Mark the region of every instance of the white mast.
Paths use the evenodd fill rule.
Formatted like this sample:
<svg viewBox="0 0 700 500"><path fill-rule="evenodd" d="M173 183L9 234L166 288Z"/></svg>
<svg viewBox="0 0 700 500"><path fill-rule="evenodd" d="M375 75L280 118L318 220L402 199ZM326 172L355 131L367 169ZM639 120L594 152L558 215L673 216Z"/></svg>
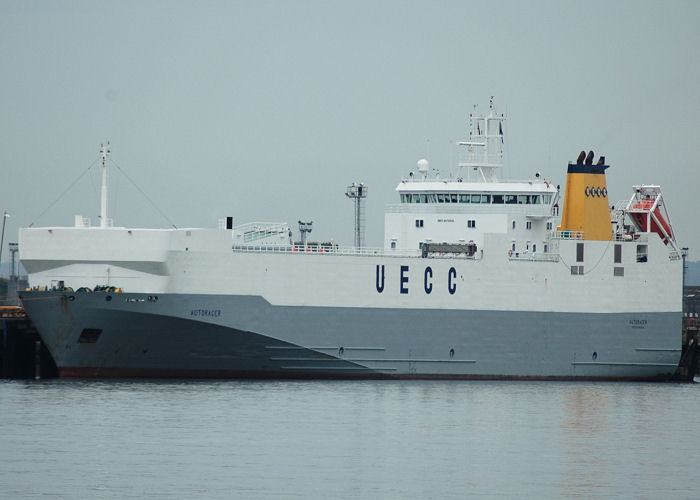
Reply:
<svg viewBox="0 0 700 500"><path fill-rule="evenodd" d="M108 141L107 146L101 145L102 165L102 176L101 199L101 216L100 227L104 228L108 227L108 164L107 159L110 152L109 148L109 143Z"/></svg>
<svg viewBox="0 0 700 500"><path fill-rule="evenodd" d="M465 167L478 172L478 180L485 182L498 182L497 170L503 166L504 137L502 124L506 118L502 113L499 117L494 110L493 95L490 100L490 113L485 116L470 115L470 132L468 141L458 142L459 146L468 146L467 161L458 163L459 168Z"/></svg>

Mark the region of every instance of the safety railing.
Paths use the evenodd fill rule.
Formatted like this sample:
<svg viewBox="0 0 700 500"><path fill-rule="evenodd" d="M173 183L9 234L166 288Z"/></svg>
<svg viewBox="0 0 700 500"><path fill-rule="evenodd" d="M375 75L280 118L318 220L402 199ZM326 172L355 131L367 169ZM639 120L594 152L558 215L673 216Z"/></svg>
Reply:
<svg viewBox="0 0 700 500"><path fill-rule="evenodd" d="M577 240L584 240L584 232L580 231L561 230L557 230L554 234L554 238L559 239L564 239L568 240L572 239Z"/></svg>
<svg viewBox="0 0 700 500"><path fill-rule="evenodd" d="M521 261L551 262L557 262L561 259L558 253L550 253L514 252L509 252L508 260Z"/></svg>
<svg viewBox="0 0 700 500"><path fill-rule="evenodd" d="M370 257L374 256L393 257L421 257L420 250L388 250L381 248L363 248L332 246L333 247L319 246L285 245L233 245L231 249L235 252L246 253L263 253L286 254L304 255L347 256L365 256Z"/></svg>

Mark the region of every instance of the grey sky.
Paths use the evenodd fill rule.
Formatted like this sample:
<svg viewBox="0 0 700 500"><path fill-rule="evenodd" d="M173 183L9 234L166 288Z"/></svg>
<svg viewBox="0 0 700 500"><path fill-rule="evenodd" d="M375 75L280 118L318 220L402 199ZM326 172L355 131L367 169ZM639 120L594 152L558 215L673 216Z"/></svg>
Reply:
<svg viewBox="0 0 700 500"><path fill-rule="evenodd" d="M100 142L111 141L112 158L178 226L215 226L219 216L234 215L237 223L252 221L314 221L313 238L352 244L352 204L342 193L351 181L368 183L367 244L382 246L384 204L396 201L395 186L426 155L433 166L447 173L456 154L454 142L465 137L468 114L476 103L485 111L492 94L499 112L508 113L506 177L524 179L539 171L564 187L566 164L585 148L607 156L610 201L628 198L634 183L661 183L680 244L691 247L691 259L700 260L696 191L699 182L697 146L700 135L700 2L462 2L336 2L322 1L234 2L25 2L0 0L0 209L11 213L5 240L15 241L19 227L28 225L98 157ZM117 169L113 168L110 209L115 225L165 227L169 225ZM99 173L94 166L36 225L72 225L74 214L89 216L96 225L99 212Z"/></svg>

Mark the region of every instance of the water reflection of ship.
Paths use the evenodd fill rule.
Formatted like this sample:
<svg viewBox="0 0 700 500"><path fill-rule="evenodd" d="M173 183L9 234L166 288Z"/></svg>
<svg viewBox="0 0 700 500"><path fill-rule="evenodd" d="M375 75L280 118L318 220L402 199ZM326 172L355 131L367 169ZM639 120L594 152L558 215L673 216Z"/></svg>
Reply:
<svg viewBox="0 0 700 500"><path fill-rule="evenodd" d="M610 392L605 390L598 390L593 386L576 386L565 392L563 406L565 414L562 419L562 442L566 448L563 455L565 459L564 470L566 496L576 498L590 498L591 493L616 482L607 478L611 472L609 456L605 453L605 446L602 450L599 444L608 442L611 432L609 420L611 407Z"/></svg>

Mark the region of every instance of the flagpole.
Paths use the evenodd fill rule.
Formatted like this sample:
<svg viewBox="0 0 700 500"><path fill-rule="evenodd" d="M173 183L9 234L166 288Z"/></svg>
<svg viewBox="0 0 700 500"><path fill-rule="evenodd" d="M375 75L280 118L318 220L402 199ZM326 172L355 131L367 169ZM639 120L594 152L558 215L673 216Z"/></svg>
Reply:
<svg viewBox="0 0 700 500"><path fill-rule="evenodd" d="M3 216L2 233L0 237L0 270L1 268L1 263L2 249L4 245L4 240L5 224L6 220L9 216L9 215L6 210L5 212L4 210Z"/></svg>

